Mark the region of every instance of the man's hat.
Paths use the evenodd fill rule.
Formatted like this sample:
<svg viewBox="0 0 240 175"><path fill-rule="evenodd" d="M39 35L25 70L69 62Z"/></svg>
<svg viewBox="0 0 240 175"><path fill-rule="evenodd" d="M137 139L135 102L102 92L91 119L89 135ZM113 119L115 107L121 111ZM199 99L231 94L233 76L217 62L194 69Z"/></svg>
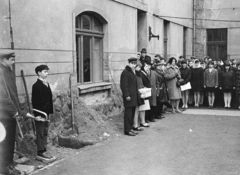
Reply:
<svg viewBox="0 0 240 175"><path fill-rule="evenodd" d="M43 70L49 70L48 66L46 65L40 65L36 67L35 70L35 71L37 75L39 71L40 72Z"/></svg>
<svg viewBox="0 0 240 175"><path fill-rule="evenodd" d="M147 64L151 65L152 64L151 61L151 57L147 55L145 58L144 62Z"/></svg>
<svg viewBox="0 0 240 175"><path fill-rule="evenodd" d="M141 53L147 53L147 50L144 48L142 48Z"/></svg>
<svg viewBox="0 0 240 175"><path fill-rule="evenodd" d="M4 52L0 52L0 59L4 59L4 58L8 59L12 57L15 57L15 53L12 51L6 51Z"/></svg>
<svg viewBox="0 0 240 175"><path fill-rule="evenodd" d="M132 57L128 59L128 62L131 63L137 63L137 58Z"/></svg>
<svg viewBox="0 0 240 175"><path fill-rule="evenodd" d="M166 64L165 60L161 60L157 62L156 61L156 66L161 65L166 65Z"/></svg>

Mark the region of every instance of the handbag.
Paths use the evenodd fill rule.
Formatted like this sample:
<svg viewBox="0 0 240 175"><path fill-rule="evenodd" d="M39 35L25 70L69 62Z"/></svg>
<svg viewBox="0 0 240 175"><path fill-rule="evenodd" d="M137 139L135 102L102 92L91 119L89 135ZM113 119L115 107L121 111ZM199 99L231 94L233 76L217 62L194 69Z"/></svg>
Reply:
<svg viewBox="0 0 240 175"><path fill-rule="evenodd" d="M184 79L177 79L176 84L177 87L179 87L184 84Z"/></svg>

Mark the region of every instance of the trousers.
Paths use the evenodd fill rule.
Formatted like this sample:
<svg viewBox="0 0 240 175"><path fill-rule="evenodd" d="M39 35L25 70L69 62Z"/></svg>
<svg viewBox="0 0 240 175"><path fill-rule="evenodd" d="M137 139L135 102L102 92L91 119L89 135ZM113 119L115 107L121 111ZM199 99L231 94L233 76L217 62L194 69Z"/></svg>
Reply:
<svg viewBox="0 0 240 175"><path fill-rule="evenodd" d="M5 170L8 165L13 164L14 151L15 145L16 126L16 121L15 119L11 117L11 119L8 119L0 120L3 125L4 126L6 131L6 135L5 139L1 142L0 143L0 173L4 173ZM5 115L3 114L1 113L1 115Z"/></svg>
<svg viewBox="0 0 240 175"><path fill-rule="evenodd" d="M36 138L37 150L40 151L46 151L47 145L48 130L49 128L49 122L43 122L35 121L36 129Z"/></svg>
<svg viewBox="0 0 240 175"><path fill-rule="evenodd" d="M124 118L124 132L126 133L130 132L133 127L133 121L135 112L135 108L137 107L125 107Z"/></svg>

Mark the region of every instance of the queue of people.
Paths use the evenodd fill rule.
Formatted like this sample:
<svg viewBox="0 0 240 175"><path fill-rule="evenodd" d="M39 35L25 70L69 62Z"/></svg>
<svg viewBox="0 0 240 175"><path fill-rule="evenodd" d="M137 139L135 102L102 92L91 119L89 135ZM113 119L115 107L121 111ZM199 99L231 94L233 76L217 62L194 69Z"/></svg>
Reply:
<svg viewBox="0 0 240 175"><path fill-rule="evenodd" d="M171 113L182 113L182 111L187 109L190 105L197 108L198 107L206 105L211 109L214 108L216 101L220 106L221 98L225 108L231 108L232 94L235 93L237 97L235 103L240 107L240 62L238 63L234 60L227 61L225 62L213 60L211 58L207 57L202 60L191 57L191 59L186 59L180 56L178 60L173 57L169 58L166 64L165 59L158 54L152 60L144 47L137 55L137 58L128 58L128 64L121 74L120 85L122 91L125 110L124 117L124 131L125 135L134 136L138 134L136 131L143 131L145 127L150 127L149 123L164 118L163 113L163 107L164 105L171 109ZM146 97L141 90L145 88L151 89L151 95ZM180 103L182 107L180 110Z"/></svg>

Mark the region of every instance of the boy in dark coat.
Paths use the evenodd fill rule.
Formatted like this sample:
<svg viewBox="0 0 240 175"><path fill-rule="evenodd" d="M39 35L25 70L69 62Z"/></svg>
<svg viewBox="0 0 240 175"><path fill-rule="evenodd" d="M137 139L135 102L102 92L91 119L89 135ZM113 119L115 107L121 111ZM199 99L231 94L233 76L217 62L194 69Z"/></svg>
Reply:
<svg viewBox="0 0 240 175"><path fill-rule="evenodd" d="M127 135L131 136L135 136L137 134L132 130L133 124L133 120L136 106L139 106L139 101L140 99L138 91L137 80L135 73L135 69L137 62L137 58L129 58L128 60L129 64L126 66L121 75L120 80L120 87L122 91L124 104L125 109L124 118L124 134Z"/></svg>
<svg viewBox="0 0 240 175"><path fill-rule="evenodd" d="M46 79L48 75L48 71L49 69L47 65L40 65L35 68L35 71L38 76L38 78L35 84L33 84L32 89L32 103L34 110L38 110L38 112L34 111L34 113L36 117L36 128L37 148L38 152L37 153L37 158L40 160L50 160L54 158L47 152L47 138L48 134L49 122L47 121L40 121L39 117L46 118L50 117L48 116L53 113L53 109L52 94L50 87ZM45 113L46 115L42 114Z"/></svg>

